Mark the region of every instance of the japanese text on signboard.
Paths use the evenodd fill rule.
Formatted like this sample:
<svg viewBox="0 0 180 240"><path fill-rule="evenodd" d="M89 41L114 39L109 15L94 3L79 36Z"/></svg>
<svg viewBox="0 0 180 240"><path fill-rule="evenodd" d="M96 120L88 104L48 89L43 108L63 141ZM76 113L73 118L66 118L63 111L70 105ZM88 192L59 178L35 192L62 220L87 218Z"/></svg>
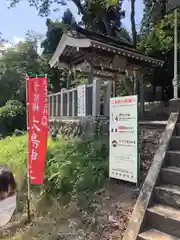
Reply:
<svg viewBox="0 0 180 240"><path fill-rule="evenodd" d="M29 176L32 184L42 184L43 180L44 165L46 154L47 143L48 121L48 105L47 80L46 76L41 78L30 78L28 81L28 138L28 160Z"/></svg>

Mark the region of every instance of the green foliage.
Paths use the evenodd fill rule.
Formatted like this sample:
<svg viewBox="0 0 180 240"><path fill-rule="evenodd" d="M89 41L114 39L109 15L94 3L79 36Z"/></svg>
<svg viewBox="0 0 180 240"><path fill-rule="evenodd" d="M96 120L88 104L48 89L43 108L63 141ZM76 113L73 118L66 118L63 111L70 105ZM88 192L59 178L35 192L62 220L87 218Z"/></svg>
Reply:
<svg viewBox="0 0 180 240"><path fill-rule="evenodd" d="M122 1L118 1L117 3L112 6L112 5L107 8L105 5L103 8L102 2L98 0L92 0L90 1L86 0L84 4L84 10L82 18L82 21L86 28L90 29L93 31L105 34L106 35L113 37L117 37L117 32L119 32L122 26L121 21L124 18L125 14L123 10L122 9Z"/></svg>
<svg viewBox="0 0 180 240"><path fill-rule="evenodd" d="M105 182L108 175L108 151L104 139L100 138L96 138L88 141L84 141L79 139L67 139L61 138L54 141L50 140L49 139L45 172L45 182L43 188L47 193L53 194L57 197L64 196L74 197L94 190L101 186ZM0 164L7 164L14 174L20 190L26 183L27 139L27 135L19 137L14 137L16 136L6 138L0 141Z"/></svg>
<svg viewBox="0 0 180 240"><path fill-rule="evenodd" d="M50 83L50 88L53 92L57 92L61 90L61 88L66 88L66 83L65 79L67 74L67 71L63 69L64 70L60 70L56 68L51 69L49 65L49 61L51 58L58 45L63 33L71 29L72 26L76 23L74 18L70 10L68 8L64 13L61 23L60 21L53 21L49 19L47 19L46 23L47 29L46 36L44 40L41 44L41 46L43 49L42 59L41 60L43 72L45 72L48 74L48 78Z"/></svg>
<svg viewBox="0 0 180 240"><path fill-rule="evenodd" d="M99 32L111 36L117 36L116 32L120 30L121 26L121 19L125 17L125 13L122 9L122 4L123 0L69 0L75 4L79 12L82 16L82 23L85 27L97 32ZM39 14L43 16L48 16L53 6L55 11L62 11L60 5L67 5L68 0L41 0L43 1L35 0L26 0L30 5L35 7L39 10ZM67 19L71 19L71 13L68 9L62 18L62 22ZM14 0L10 0L10 6L15 6L19 1ZM72 26L75 22L74 17L72 22L68 20L67 24Z"/></svg>
<svg viewBox="0 0 180 240"><path fill-rule="evenodd" d="M155 24L159 19L163 18L166 13L166 3L170 0L145 0L143 1L145 6L144 13L144 17L143 21L146 25L151 25L151 23ZM149 20L149 24L148 22Z"/></svg>
<svg viewBox="0 0 180 240"><path fill-rule="evenodd" d="M81 0L40 0L42 1L36 0L27 0L27 1L30 5L35 7L39 10L39 14L45 16L49 15L52 5L55 6L62 5L66 5L68 1L72 1L77 7L80 13L83 14L84 8L83 10L83 5ZM108 8L117 4L119 3L117 2L123 2L120 0L99 0L101 7L106 8ZM21 0L8 0L8 3L10 3L10 7L13 7L17 5ZM55 8L56 11L60 10L59 8ZM93 2L97 0L91 0Z"/></svg>
<svg viewBox="0 0 180 240"><path fill-rule="evenodd" d="M168 14L170 15L165 15L164 18L156 23L150 34L146 35L144 35L141 37L141 41L139 43L139 49L142 51L146 52L147 54L156 55L159 53L165 56L168 52L172 51L173 47L173 31L174 21L173 23L174 18L173 14ZM178 17L180 20L180 15Z"/></svg>
<svg viewBox="0 0 180 240"><path fill-rule="evenodd" d="M19 100L23 102L25 102L25 86L26 86L24 77L22 76L25 74L34 73L32 74L37 73L37 74L41 72L41 59L37 52L36 45L34 41L32 40L26 40L11 48L8 48L1 58L0 61L0 87L1 91L0 100L0 106L3 106L8 100L12 100L14 99Z"/></svg>
<svg viewBox="0 0 180 240"><path fill-rule="evenodd" d="M163 19L160 11L155 18L152 14L151 7L147 5L144 12L148 11L151 16L147 21L142 20L142 26L140 34L140 40L138 44L138 48L139 50L164 61L164 65L162 68L158 68L151 71L147 77L150 82L155 86L162 86L166 94L166 100L172 98L172 88L173 70L174 58L173 60L174 54L174 44L173 40L174 28L174 14L163 15ZM180 13L178 13L178 26L180 21ZM178 43L178 49L179 47L179 42Z"/></svg>
<svg viewBox="0 0 180 240"><path fill-rule="evenodd" d="M93 139L89 141L85 142L81 140L77 139L69 140L65 142L62 138L61 141L58 141L52 144L49 149L49 156L47 162L46 175L47 173L47 181L48 185L46 190L51 192L52 191L58 195L64 194L70 196L73 192L73 196L76 196L80 193L86 191L91 191L101 186L107 176L107 160L108 152L105 144L100 141L103 139Z"/></svg>
<svg viewBox="0 0 180 240"><path fill-rule="evenodd" d="M46 37L42 43L41 45L43 49L43 54L46 55L50 55L49 58L53 54L61 38L63 33L70 29L70 28L74 23L75 25L75 20L72 14L68 8L64 13L61 23L60 21L52 21L51 19L47 19L46 22L47 31L46 33Z"/></svg>
<svg viewBox="0 0 180 240"><path fill-rule="evenodd" d="M3 136L5 136L9 134L12 134L15 129L17 129L24 130L26 127L26 110L22 103L16 100L10 100L12 101L8 101L4 106L0 108L0 134Z"/></svg>

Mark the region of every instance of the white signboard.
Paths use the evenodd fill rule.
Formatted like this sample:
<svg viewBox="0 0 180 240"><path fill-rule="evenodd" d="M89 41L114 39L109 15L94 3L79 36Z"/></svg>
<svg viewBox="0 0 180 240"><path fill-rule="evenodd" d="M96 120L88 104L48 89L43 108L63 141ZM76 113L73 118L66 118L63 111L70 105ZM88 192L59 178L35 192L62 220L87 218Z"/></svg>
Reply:
<svg viewBox="0 0 180 240"><path fill-rule="evenodd" d="M109 176L112 178L123 180L135 183L139 182L138 181L139 167L138 130L138 99L136 95L131 96L111 98L110 101L110 147L109 170Z"/></svg>
<svg viewBox="0 0 180 240"><path fill-rule="evenodd" d="M78 116L86 116L86 85L80 85L82 86L78 86L77 88L77 92L78 108Z"/></svg>

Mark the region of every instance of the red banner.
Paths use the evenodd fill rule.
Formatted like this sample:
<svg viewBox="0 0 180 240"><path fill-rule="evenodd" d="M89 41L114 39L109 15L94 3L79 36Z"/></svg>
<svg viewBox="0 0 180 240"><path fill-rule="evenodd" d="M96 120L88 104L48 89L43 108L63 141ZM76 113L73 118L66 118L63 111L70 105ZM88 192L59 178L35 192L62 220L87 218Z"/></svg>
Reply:
<svg viewBox="0 0 180 240"><path fill-rule="evenodd" d="M29 78L27 85L28 90L27 92L28 96L27 101L28 99L28 172L31 184L39 185L43 184L44 174L44 170L46 155L47 146L48 126L48 102L47 81L47 77L37 77L35 78Z"/></svg>

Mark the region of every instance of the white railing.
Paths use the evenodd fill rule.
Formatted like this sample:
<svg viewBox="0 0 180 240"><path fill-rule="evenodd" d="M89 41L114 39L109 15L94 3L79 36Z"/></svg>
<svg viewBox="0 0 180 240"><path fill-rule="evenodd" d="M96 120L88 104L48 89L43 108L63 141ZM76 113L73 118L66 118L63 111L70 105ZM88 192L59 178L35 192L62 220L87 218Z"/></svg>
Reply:
<svg viewBox="0 0 180 240"><path fill-rule="evenodd" d="M112 86L111 81L109 81L105 84L101 84L101 80L95 79L92 84L87 84L86 87L86 116L96 116L98 115L109 116L109 100L111 96L112 90ZM48 97L49 103L49 115L50 119L54 118L67 117L76 117L77 115L78 102L77 97L77 88L73 88L68 90L63 90L63 89L59 92L54 94L50 94ZM100 95L103 95L103 102L102 100L102 96Z"/></svg>

